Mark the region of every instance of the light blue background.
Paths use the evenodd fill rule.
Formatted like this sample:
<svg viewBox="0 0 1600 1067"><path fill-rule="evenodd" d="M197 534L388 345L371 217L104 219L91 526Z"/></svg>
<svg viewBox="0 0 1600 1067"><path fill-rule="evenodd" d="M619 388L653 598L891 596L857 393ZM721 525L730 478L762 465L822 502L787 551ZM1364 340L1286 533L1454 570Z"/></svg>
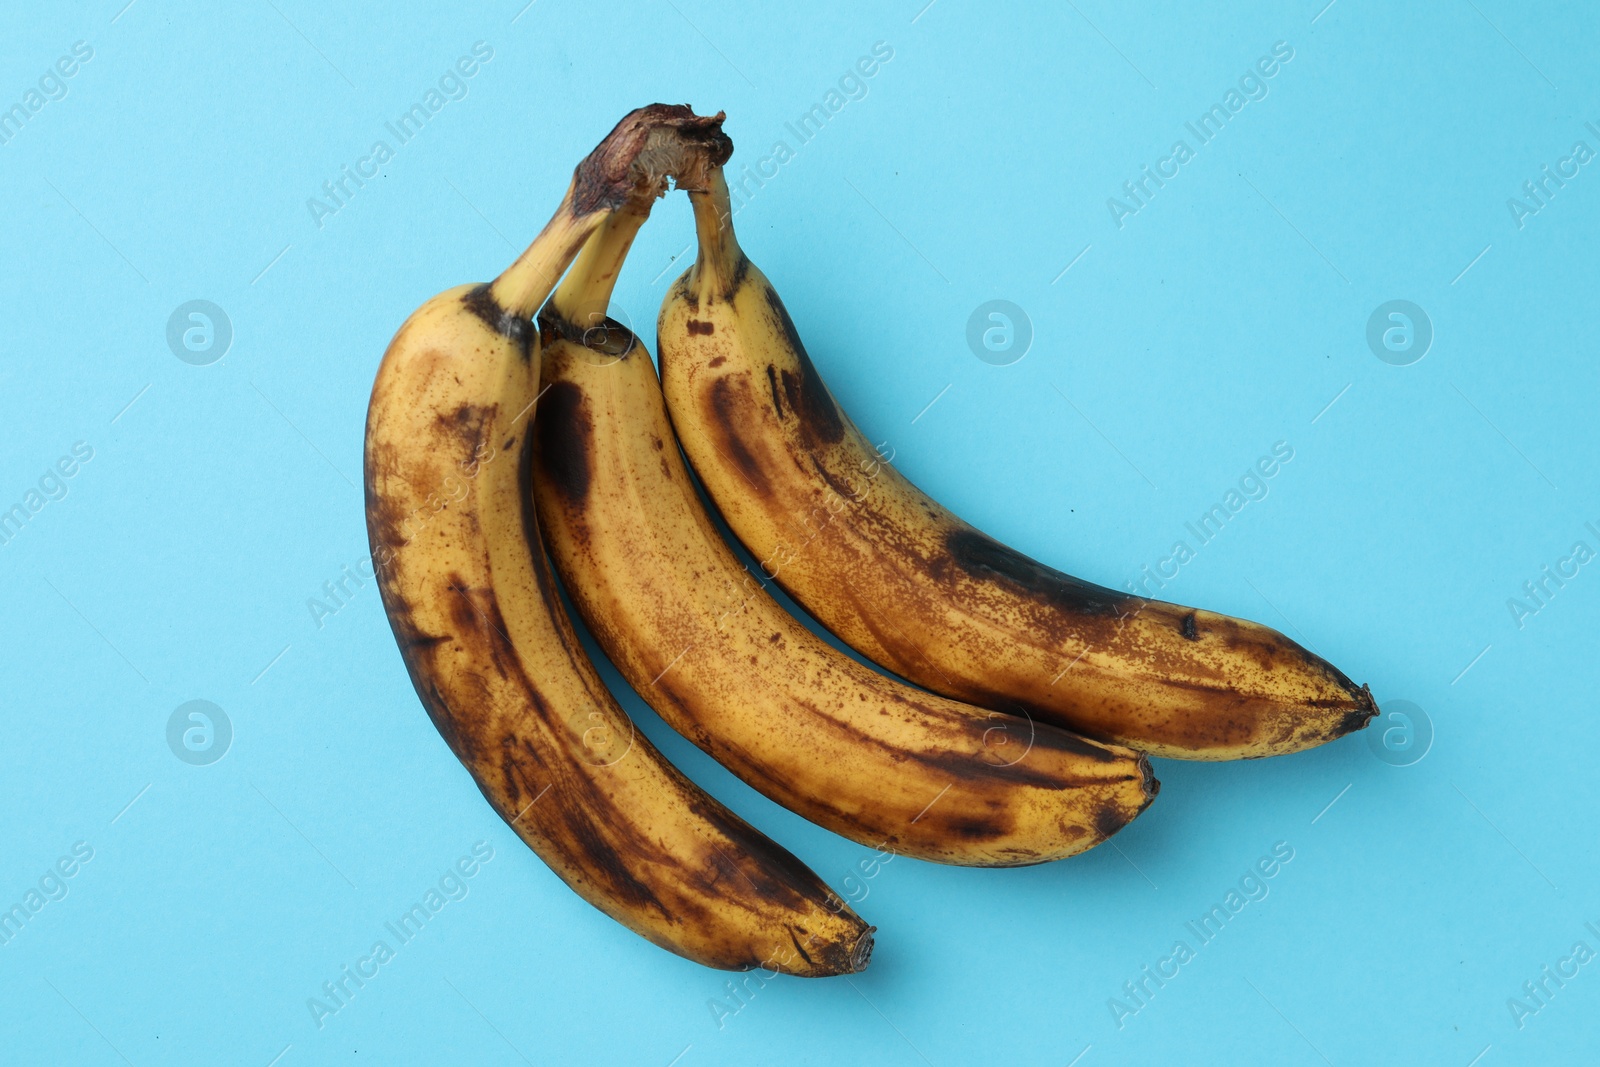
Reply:
<svg viewBox="0 0 1600 1067"><path fill-rule="evenodd" d="M423 3L107 1L10 7L0 39L0 105L9 106L79 39L95 56L0 152L6 341L0 387L0 507L10 506L77 440L95 455L0 553L6 742L0 760L0 905L16 901L78 840L95 855L0 953L0 1045L8 1062L96 1064L531 1063L1005 1063L1544 1064L1599 1058L1600 963L1590 963L1519 1029L1506 1002L1598 925L1595 747L1600 568L1590 564L1520 629L1506 602L1600 524L1594 318L1600 175L1591 163L1519 230L1506 201L1600 122L1600 16L1580 4L1307 2L1180 5L817 2L781 15L714 0ZM844 890L881 932L872 968L851 980L772 982L717 1026L725 979L635 938L568 892L491 812L420 710L370 583L318 628L306 602L366 552L359 485L364 405L380 352L409 309L441 288L494 275L548 218L574 164L627 109L656 99L727 111L738 164L754 160L879 40L895 55L739 213L741 241L782 293L834 394L911 478L986 531L1050 563L1109 585L1131 580L1279 440L1295 457L1162 594L1285 628L1390 700L1415 701L1437 730L1425 759L1395 768L1358 736L1300 756L1231 766L1159 761L1160 799L1109 848L1040 869L975 872L898 860L860 881L864 850L779 810L670 733L604 668L649 735L696 779ZM478 840L496 850L469 888L319 1030L305 1005ZM1121 230L1105 204L1279 40L1295 58ZM305 204L480 39L494 56L409 145L319 229ZM1107 1004L1278 841L1295 859L1120 1030ZM686 199L672 194L641 236L616 300L646 338L692 234ZM966 348L967 315L997 297L1024 307L1036 336L1020 363L992 367ZM1368 314L1397 297L1425 308L1436 338L1420 363L1391 367L1366 347ZM222 361L193 367L167 349L167 317L195 297L222 305L236 334ZM210 767L180 763L164 737L174 707L214 700L233 722L232 750Z"/></svg>

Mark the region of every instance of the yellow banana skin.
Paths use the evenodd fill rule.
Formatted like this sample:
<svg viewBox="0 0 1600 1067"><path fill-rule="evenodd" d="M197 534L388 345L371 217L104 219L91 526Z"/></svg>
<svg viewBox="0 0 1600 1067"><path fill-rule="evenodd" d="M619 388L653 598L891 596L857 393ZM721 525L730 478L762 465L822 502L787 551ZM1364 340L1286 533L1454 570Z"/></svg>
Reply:
<svg viewBox="0 0 1600 1067"><path fill-rule="evenodd" d="M367 424L365 478L369 535L385 607L412 681L432 720L497 813L576 893L656 945L708 966L818 976L858 972L871 956L872 930L798 860L696 787L655 750L616 704L579 645L559 598L524 489L530 460L527 446L539 380L539 351L530 316L617 196L586 186L583 169L552 222L517 263L491 285L452 288L428 301L407 320L388 347L374 383ZM629 117L637 124L686 119L644 110Z"/></svg>
<svg viewBox="0 0 1600 1067"><path fill-rule="evenodd" d="M700 244L698 261L669 290L658 325L662 379L670 415L693 469L740 542L775 571L778 584L827 628L872 661L936 692L986 707L1014 711L1158 756L1206 760L1252 758L1303 751L1364 727L1377 710L1370 691L1283 635L1256 623L1125 594L1076 579L1016 552L969 526L887 465L823 386L778 295L734 240L726 185L718 172L705 192L692 195Z"/></svg>
<svg viewBox="0 0 1600 1067"><path fill-rule="evenodd" d="M623 327L600 317L631 232L599 233L540 317L546 391L539 402L532 489L551 557L580 615L623 676L671 725L756 789L782 805L857 842L926 860L973 866L1016 866L1063 858L1100 843L1146 808L1158 787L1143 755L929 694L877 673L828 645L790 616L740 563L704 511L678 450L649 352Z"/></svg>

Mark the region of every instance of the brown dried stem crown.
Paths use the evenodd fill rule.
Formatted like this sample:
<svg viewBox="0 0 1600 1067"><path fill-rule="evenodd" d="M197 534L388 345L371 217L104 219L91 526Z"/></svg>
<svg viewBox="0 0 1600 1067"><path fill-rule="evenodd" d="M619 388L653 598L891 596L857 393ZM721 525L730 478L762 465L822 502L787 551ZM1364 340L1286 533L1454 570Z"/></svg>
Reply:
<svg viewBox="0 0 1600 1067"><path fill-rule="evenodd" d="M663 193L670 177L679 187L692 190L707 188L711 169L722 166L732 154L733 144L721 128L725 115L697 116L688 105L656 104L635 109L625 117L575 169L572 212L578 217L600 209L618 209L635 197L652 200Z"/></svg>

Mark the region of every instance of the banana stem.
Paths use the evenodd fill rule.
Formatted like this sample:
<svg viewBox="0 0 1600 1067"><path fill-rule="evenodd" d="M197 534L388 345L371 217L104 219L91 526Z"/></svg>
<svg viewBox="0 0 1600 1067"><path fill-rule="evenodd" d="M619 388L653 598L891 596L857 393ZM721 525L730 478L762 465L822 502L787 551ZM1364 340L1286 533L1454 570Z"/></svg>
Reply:
<svg viewBox="0 0 1600 1067"><path fill-rule="evenodd" d="M551 299L551 308L562 320L585 328L602 325L625 258L641 226L648 217L653 202L644 200L632 202L607 216L584 245L582 251Z"/></svg>
<svg viewBox="0 0 1600 1067"><path fill-rule="evenodd" d="M733 231L731 199L722 168L718 166L710 170L705 190L690 191L690 196L695 218L698 243L697 259L690 273L689 282L691 290L703 294L710 292L726 292L731 289L737 266L743 255Z"/></svg>
<svg viewBox="0 0 1600 1067"><path fill-rule="evenodd" d="M563 271L592 233L614 213L610 209L600 208L580 215L574 212L574 189L570 186L556 213L525 251L491 283L490 292L495 302L505 313L518 319L530 319L554 288Z"/></svg>
<svg viewBox="0 0 1600 1067"><path fill-rule="evenodd" d="M615 255L618 265L655 197L664 191L669 178L696 188L705 185L704 173L719 168L732 152L732 144L721 131L722 113L709 117L697 116L685 105L654 104L629 112L577 167L560 207L529 248L489 286L489 295L501 318L520 321L531 318L556 287L557 280L596 229L619 213L640 215L618 228ZM595 253L602 266L613 250L609 239L604 253Z"/></svg>

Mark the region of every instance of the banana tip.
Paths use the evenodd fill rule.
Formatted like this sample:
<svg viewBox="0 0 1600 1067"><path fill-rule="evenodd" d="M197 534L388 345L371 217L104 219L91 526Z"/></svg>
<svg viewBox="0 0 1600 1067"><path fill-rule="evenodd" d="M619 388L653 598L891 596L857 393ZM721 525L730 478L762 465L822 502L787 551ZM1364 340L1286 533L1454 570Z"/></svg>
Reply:
<svg viewBox="0 0 1600 1067"><path fill-rule="evenodd" d="M877 927L867 926L850 950L848 961L848 970L844 973L859 973L865 970L870 962L875 945L874 935Z"/></svg>
<svg viewBox="0 0 1600 1067"><path fill-rule="evenodd" d="M1335 736L1341 736L1364 729L1379 713L1379 707L1371 692L1369 685L1363 683L1357 695L1356 707L1346 713Z"/></svg>
<svg viewBox="0 0 1600 1067"><path fill-rule="evenodd" d="M1145 798L1144 806L1148 806L1159 793L1161 788L1159 780L1155 778L1152 767L1146 754L1140 753L1137 759L1138 767L1142 776L1141 783Z"/></svg>

